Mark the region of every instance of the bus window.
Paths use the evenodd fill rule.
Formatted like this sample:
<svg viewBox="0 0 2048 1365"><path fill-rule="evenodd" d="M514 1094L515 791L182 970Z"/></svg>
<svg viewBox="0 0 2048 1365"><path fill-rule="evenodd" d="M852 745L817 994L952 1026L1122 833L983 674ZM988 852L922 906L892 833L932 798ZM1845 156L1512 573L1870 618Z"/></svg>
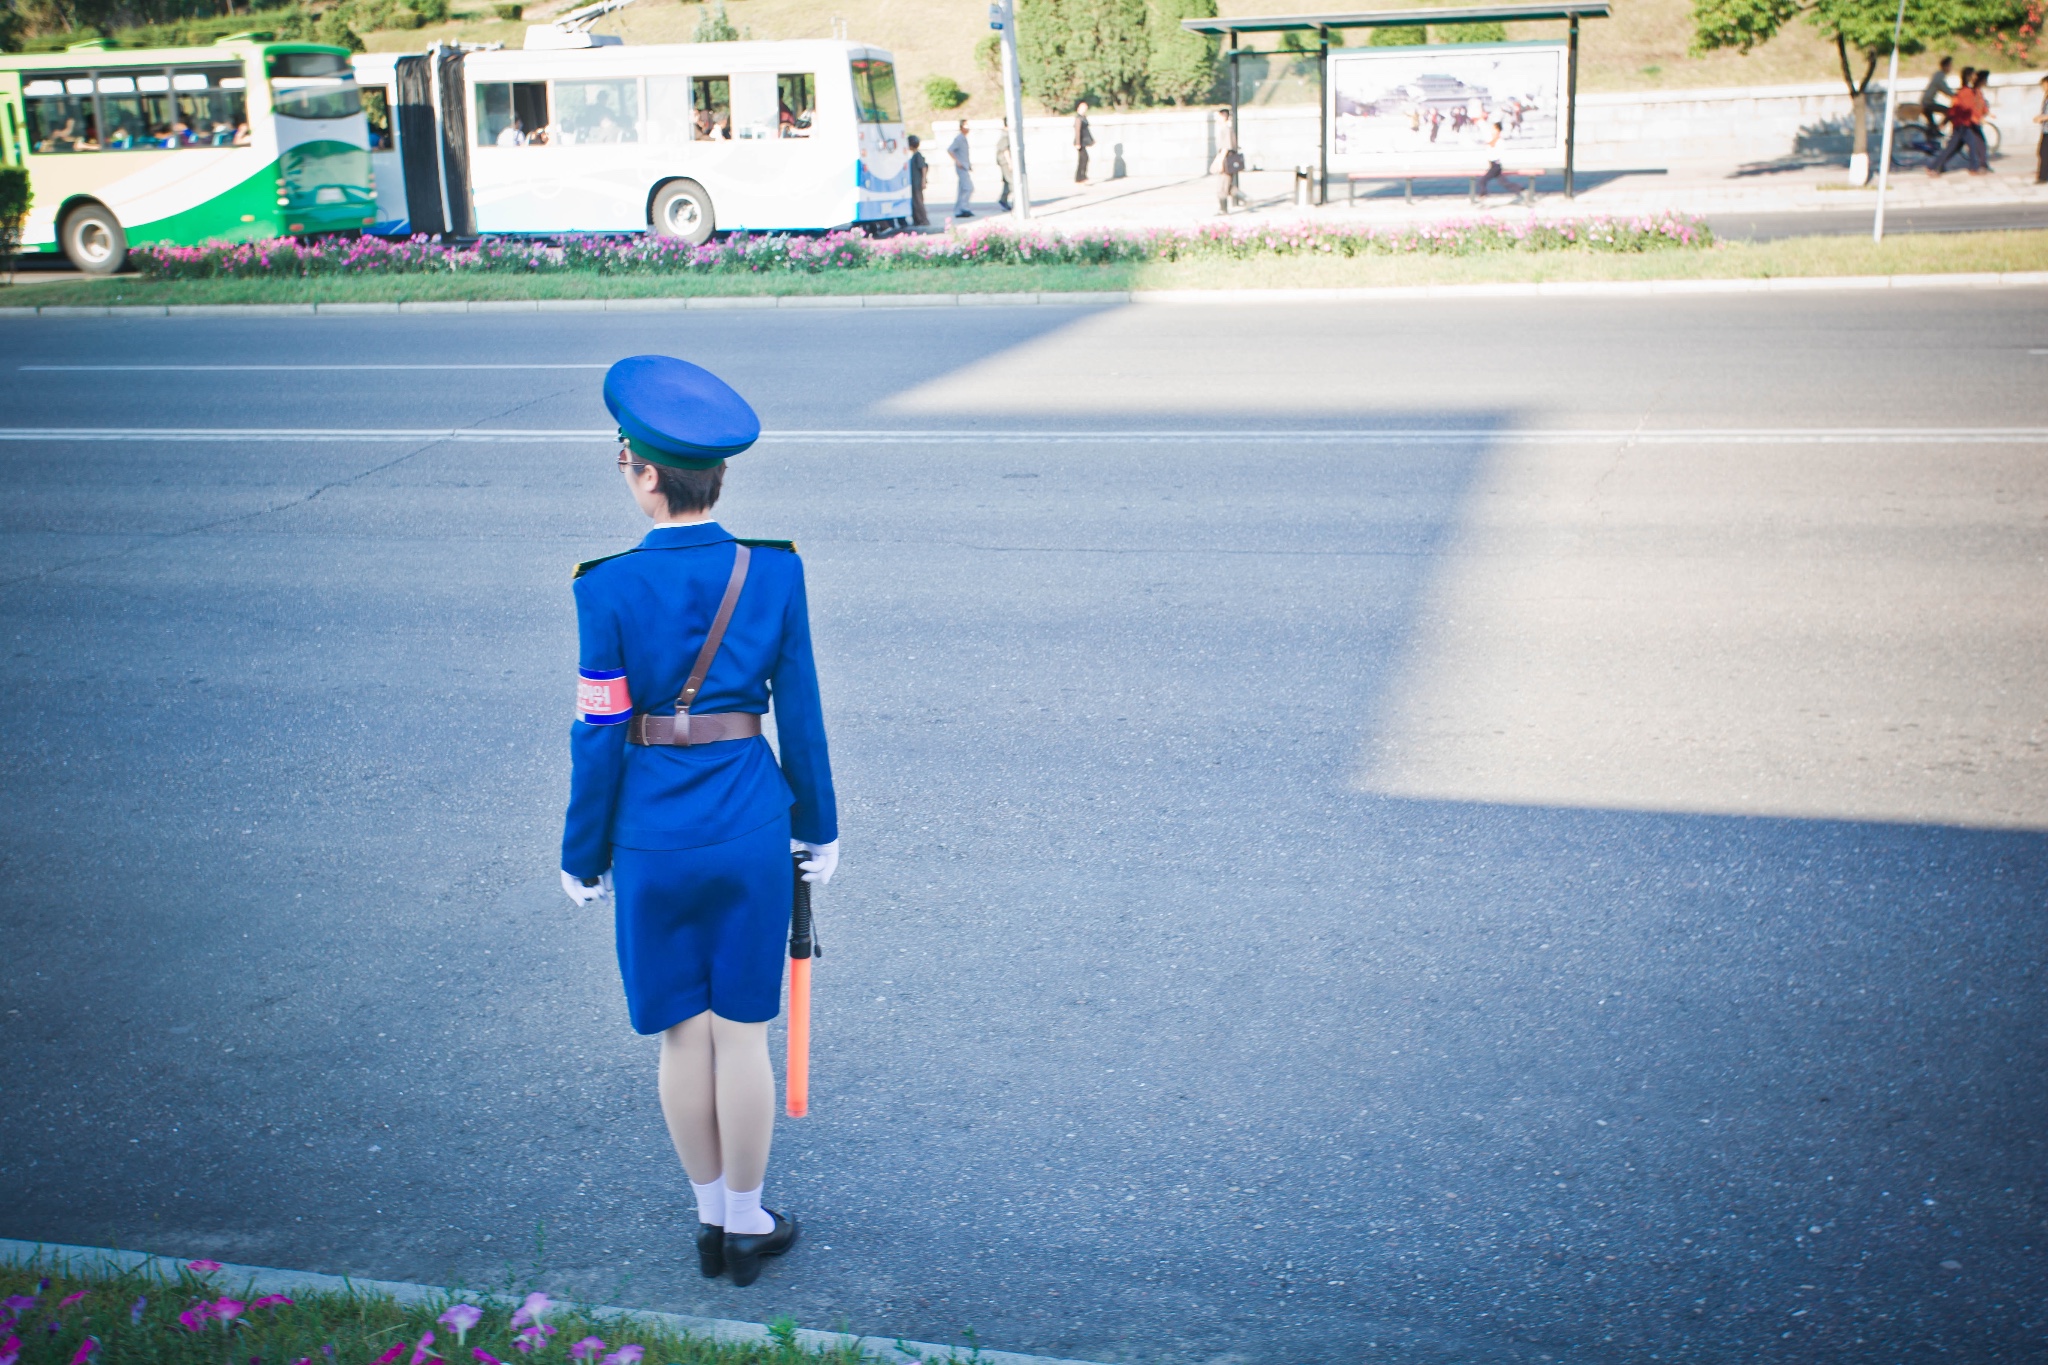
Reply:
<svg viewBox="0 0 2048 1365"><path fill-rule="evenodd" d="M638 82L629 80L557 81L555 87L556 122L563 145L595 145L637 142L639 126Z"/></svg>
<svg viewBox="0 0 2048 1365"><path fill-rule="evenodd" d="M692 140L694 119L689 78L677 76L649 76L647 80L647 99L648 105L647 140L658 145L675 145Z"/></svg>
<svg viewBox="0 0 2048 1365"><path fill-rule="evenodd" d="M246 84L240 65L181 69L173 72L170 83L177 100L177 116L188 128L186 145L206 148L247 144Z"/></svg>
<svg viewBox="0 0 2048 1365"><path fill-rule="evenodd" d="M860 121L871 123L901 123L902 119L893 66L890 62L873 59L854 59L852 65L856 100L860 107Z"/></svg>
<svg viewBox="0 0 2048 1365"><path fill-rule="evenodd" d="M778 97L778 135L782 137L809 137L816 110L816 77L812 73L799 74L782 74L777 77Z"/></svg>
<svg viewBox="0 0 2048 1365"><path fill-rule="evenodd" d="M136 78L130 75L99 76L97 82L102 116L105 126L104 147L110 150L142 149L158 145L151 137L143 99L138 92Z"/></svg>
<svg viewBox="0 0 2048 1365"><path fill-rule="evenodd" d="M731 81L732 103L731 136L744 140L767 140L777 136L777 87L774 78L767 73L749 74L736 75Z"/></svg>
<svg viewBox="0 0 2048 1365"><path fill-rule="evenodd" d="M549 136L547 88L544 82L491 82L476 84L477 119L477 145L505 147L548 144Z"/></svg>
<svg viewBox="0 0 2048 1365"><path fill-rule="evenodd" d="M303 119L336 119L349 117L361 111L360 97L347 56L328 53L280 53L272 55L269 62L274 113L280 116Z"/></svg>
<svg viewBox="0 0 2048 1365"><path fill-rule="evenodd" d="M729 139L732 135L731 100L731 81L727 76L701 76L692 79L693 113L692 139L697 140L712 140Z"/></svg>
<svg viewBox="0 0 2048 1365"><path fill-rule="evenodd" d="M30 74L22 84L30 148L37 153L68 153L98 150L97 121L90 75Z"/></svg>
<svg viewBox="0 0 2048 1365"><path fill-rule="evenodd" d="M391 151L394 146L389 88L384 86L360 86L359 88L368 127L369 146L372 151Z"/></svg>

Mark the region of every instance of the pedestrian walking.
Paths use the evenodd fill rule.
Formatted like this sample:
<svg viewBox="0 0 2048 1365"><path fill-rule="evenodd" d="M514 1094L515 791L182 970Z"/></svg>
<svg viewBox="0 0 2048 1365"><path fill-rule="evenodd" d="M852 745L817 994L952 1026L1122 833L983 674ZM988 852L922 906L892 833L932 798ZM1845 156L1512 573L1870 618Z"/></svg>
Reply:
<svg viewBox="0 0 2048 1365"><path fill-rule="evenodd" d="M838 866L836 807L810 635L802 565L791 542L737 539L711 518L729 460L759 438L759 418L741 397L710 372L672 357L642 354L619 361L604 376L603 398L619 427L617 463L631 498L656 525L635 548L579 565L573 582L578 624L578 718L571 728L572 771L561 853L561 885L578 906L612 894L618 959L632 1028L660 1039L657 1091L669 1134L697 1198L699 1272L746 1286L798 1240L798 1223L761 1203L777 1103L766 1028L779 1011L784 953L792 912L792 853L801 852L803 880L822 887ZM763 740L761 717L773 702L780 755Z"/></svg>
<svg viewBox="0 0 2048 1365"><path fill-rule="evenodd" d="M905 142L910 151L907 168L910 184L912 212L911 219L913 226L927 226L929 222L925 198L928 163L920 150L920 139L915 135L909 135Z"/></svg>
<svg viewBox="0 0 2048 1365"><path fill-rule="evenodd" d="M1085 100L1077 104L1072 133L1073 145L1077 155L1075 183L1084 184L1088 182L1089 148L1095 144L1088 117L1089 105Z"/></svg>
<svg viewBox="0 0 2048 1365"><path fill-rule="evenodd" d="M1920 101L1922 120L1931 135L1939 136L1940 124L1947 114L1947 98L1954 93L1949 81L1954 59L1949 55L1944 55L1923 89Z"/></svg>
<svg viewBox="0 0 2048 1365"><path fill-rule="evenodd" d="M2048 76L2044 76L2040 82L2042 94L2040 110L2032 121L2041 128L2037 153L2037 170L2036 183L2048 183Z"/></svg>
<svg viewBox="0 0 2048 1365"><path fill-rule="evenodd" d="M1948 163L1959 150L1964 152L1966 162L1972 174L1983 174L1988 170L1988 155L1979 124L1989 106L1982 92L1985 74L1965 67L1962 81L1947 111L1947 121L1951 130L1948 140L1934 165L1926 173L1935 179L1943 174Z"/></svg>
<svg viewBox="0 0 2048 1365"><path fill-rule="evenodd" d="M1483 200L1490 191L1490 186L1497 181L1505 191L1518 193L1527 188L1524 183L1505 176L1502 162L1499 158L1499 147L1504 134L1503 124L1498 118L1487 124L1489 134L1486 144L1488 156L1492 158L1477 185L1476 196Z"/></svg>
<svg viewBox="0 0 2048 1365"><path fill-rule="evenodd" d="M953 215L954 219L974 217L970 208L973 186L967 121L963 119L958 122L956 135L948 145L947 151L956 173L956 194Z"/></svg>
<svg viewBox="0 0 2048 1365"><path fill-rule="evenodd" d="M1244 168L1244 158L1238 143L1231 111L1227 106L1217 109L1219 147L1209 169L1216 182L1218 214L1227 215L1233 202L1243 207L1246 203L1237 178Z"/></svg>
<svg viewBox="0 0 2048 1365"><path fill-rule="evenodd" d="M1002 129L996 153L996 163L1001 181L1001 187L998 204L1005 213L1012 209L1014 169L1008 123L1006 117L1002 123Z"/></svg>

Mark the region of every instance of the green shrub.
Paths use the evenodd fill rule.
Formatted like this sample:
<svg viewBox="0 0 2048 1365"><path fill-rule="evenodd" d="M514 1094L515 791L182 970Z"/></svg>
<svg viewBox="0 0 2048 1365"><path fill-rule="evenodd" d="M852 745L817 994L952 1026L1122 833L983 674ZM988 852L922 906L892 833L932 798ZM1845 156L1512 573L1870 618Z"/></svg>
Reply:
<svg viewBox="0 0 2048 1365"><path fill-rule="evenodd" d="M923 89L928 106L934 110L950 110L968 101L970 95L951 77L941 75L929 78L925 83Z"/></svg>
<svg viewBox="0 0 2048 1365"><path fill-rule="evenodd" d="M516 3L506 4L493 4L493 11L498 19L509 22L522 20L523 16L524 5Z"/></svg>
<svg viewBox="0 0 2048 1365"><path fill-rule="evenodd" d="M977 41L974 51L976 65L993 80L1000 78L1001 64L1001 34L992 32Z"/></svg>
<svg viewBox="0 0 2048 1365"><path fill-rule="evenodd" d="M1461 44L1506 42L1507 38L1505 24L1498 22L1479 23L1439 26L1439 40L1448 43Z"/></svg>
<svg viewBox="0 0 2048 1365"><path fill-rule="evenodd" d="M23 223L33 200L28 173L25 168L13 166L0 167L0 267L11 273L19 246Z"/></svg>
<svg viewBox="0 0 2048 1365"><path fill-rule="evenodd" d="M1427 29L1420 24L1378 28L1371 31L1370 42L1371 46L1417 46L1427 44Z"/></svg>
<svg viewBox="0 0 2048 1365"><path fill-rule="evenodd" d="M411 7L419 16L423 25L444 23L450 18L449 0L412 0Z"/></svg>
<svg viewBox="0 0 2048 1365"><path fill-rule="evenodd" d="M708 6L698 18L692 34L692 41L701 43L739 41L742 35L730 21L726 13L724 0L715 0L714 4Z"/></svg>

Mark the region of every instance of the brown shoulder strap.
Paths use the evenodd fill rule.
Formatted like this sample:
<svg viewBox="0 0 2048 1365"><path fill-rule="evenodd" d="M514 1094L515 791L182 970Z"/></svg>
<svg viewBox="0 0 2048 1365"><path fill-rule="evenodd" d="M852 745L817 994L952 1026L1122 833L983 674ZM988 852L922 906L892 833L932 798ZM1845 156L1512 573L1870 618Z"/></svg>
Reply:
<svg viewBox="0 0 2048 1365"><path fill-rule="evenodd" d="M678 717L687 714L693 704L719 648L747 575L752 550L746 544L735 544L736 552L731 575L720 604L703 645L695 660L683 690L675 703Z"/></svg>

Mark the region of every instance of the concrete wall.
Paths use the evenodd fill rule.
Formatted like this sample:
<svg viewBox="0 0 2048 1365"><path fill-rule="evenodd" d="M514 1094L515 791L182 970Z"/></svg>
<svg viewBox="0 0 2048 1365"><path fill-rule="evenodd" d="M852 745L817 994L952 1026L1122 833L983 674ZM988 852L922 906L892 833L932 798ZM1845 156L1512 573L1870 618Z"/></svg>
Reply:
<svg viewBox="0 0 2048 1365"><path fill-rule="evenodd" d="M1839 83L1716 89L1580 94L1577 129L1578 165L1589 168L1649 168L1684 162L1714 162L1730 166L1783 161L1846 162L1851 144L1852 100ZM1217 152L1219 124L1211 108L1092 114L1091 178L1196 176L1207 170ZM1242 145L1254 169L1283 169L1316 162L1320 120L1314 106L1242 109ZM1999 124L2008 156L2031 152L2037 131L2030 119L2039 108L2039 73L1993 76L1991 83L1993 121ZM1027 118L1025 128L1028 166L1039 194L1072 182L1075 165L1071 118ZM994 157L1000 121L972 120L968 129L978 198L993 199L998 185ZM951 203L954 181L944 147L955 131L945 123L926 149L933 166L929 197L934 204ZM1902 101L1916 100L1925 78L1922 58L1911 77L1901 74ZM1873 138L1882 127L1879 116L1870 120ZM1882 106L1881 81L1874 89Z"/></svg>

